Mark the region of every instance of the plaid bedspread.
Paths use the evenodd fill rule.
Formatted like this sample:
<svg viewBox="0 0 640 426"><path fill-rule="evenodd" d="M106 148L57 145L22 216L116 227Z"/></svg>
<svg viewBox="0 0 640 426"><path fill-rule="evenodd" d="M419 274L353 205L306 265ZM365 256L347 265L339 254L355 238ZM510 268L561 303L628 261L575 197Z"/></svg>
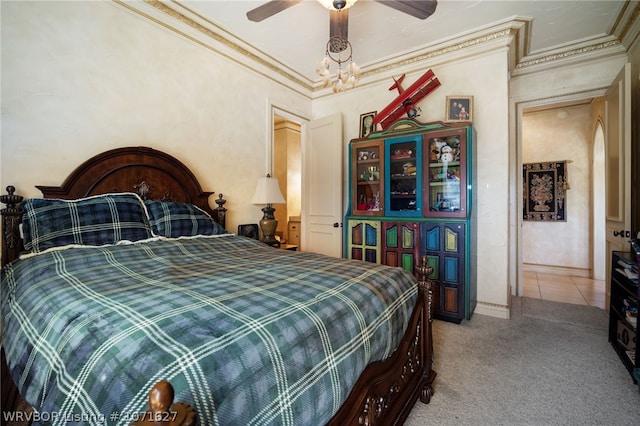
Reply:
<svg viewBox="0 0 640 426"><path fill-rule="evenodd" d="M176 388L176 400L192 404L202 425L323 425L332 417L367 364L391 356L405 330L417 295L414 277L399 268L270 248L257 241L237 236L223 236L148 241L127 245L69 249L49 252L13 262L2 270L3 342L12 375L22 394L48 424L128 424L133 417L147 409L148 391L157 380L169 380Z"/></svg>

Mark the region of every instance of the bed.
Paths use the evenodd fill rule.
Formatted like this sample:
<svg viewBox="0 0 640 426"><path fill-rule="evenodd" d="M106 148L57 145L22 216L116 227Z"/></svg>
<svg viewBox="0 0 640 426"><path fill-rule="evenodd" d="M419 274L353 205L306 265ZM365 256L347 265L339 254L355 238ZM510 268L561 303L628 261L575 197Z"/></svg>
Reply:
<svg viewBox="0 0 640 426"><path fill-rule="evenodd" d="M427 404L433 393L431 291L426 263L416 268L420 281L402 269L269 247L258 241L226 232L226 199L204 191L191 171L179 159L145 146L113 149L91 158L75 169L59 187L39 186L44 198L22 199L12 186L0 199L7 206L2 210L3 374L2 404L4 412L14 412L23 398L44 423L127 424L147 414L154 395L168 406L194 411L200 424L365 424L402 424L418 399ZM214 198L216 208L210 208L209 199Z"/></svg>

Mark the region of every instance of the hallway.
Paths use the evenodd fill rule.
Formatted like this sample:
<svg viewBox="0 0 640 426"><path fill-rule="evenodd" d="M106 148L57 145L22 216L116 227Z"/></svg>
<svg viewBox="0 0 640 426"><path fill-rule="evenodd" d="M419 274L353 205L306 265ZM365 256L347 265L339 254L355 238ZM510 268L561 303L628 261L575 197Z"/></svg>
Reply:
<svg viewBox="0 0 640 426"><path fill-rule="evenodd" d="M528 271L524 271L523 275L524 279L524 296L527 297L551 301L593 306L605 309L605 290L606 282L589 278L536 272Z"/></svg>

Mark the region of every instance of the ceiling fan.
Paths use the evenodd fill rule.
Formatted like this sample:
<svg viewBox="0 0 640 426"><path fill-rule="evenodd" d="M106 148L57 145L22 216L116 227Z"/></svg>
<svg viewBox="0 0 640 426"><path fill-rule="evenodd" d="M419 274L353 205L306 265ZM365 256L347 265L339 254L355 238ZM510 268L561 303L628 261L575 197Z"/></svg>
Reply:
<svg viewBox="0 0 640 426"><path fill-rule="evenodd" d="M330 12L330 37L338 36L348 40L348 8L358 0L319 0ZM382 4L420 19L425 19L430 16L435 12L437 4L437 0L373 0ZM247 18L252 21L259 22L282 11L299 3L302 0L271 0L247 12Z"/></svg>

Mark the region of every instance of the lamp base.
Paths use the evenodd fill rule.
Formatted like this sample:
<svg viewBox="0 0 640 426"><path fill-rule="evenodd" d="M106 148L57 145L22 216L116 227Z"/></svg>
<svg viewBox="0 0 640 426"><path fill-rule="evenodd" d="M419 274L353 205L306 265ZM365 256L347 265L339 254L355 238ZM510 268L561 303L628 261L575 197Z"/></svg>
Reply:
<svg viewBox="0 0 640 426"><path fill-rule="evenodd" d="M262 208L264 214L263 218L259 222L260 228L262 232L263 236L260 242L276 247L280 247L280 243L275 237L275 232L277 228L278 222L275 218L273 214L275 210L270 204L266 207Z"/></svg>
<svg viewBox="0 0 640 426"><path fill-rule="evenodd" d="M269 236L267 237L263 237L261 240L261 242L274 247L280 247L281 243L273 236Z"/></svg>

